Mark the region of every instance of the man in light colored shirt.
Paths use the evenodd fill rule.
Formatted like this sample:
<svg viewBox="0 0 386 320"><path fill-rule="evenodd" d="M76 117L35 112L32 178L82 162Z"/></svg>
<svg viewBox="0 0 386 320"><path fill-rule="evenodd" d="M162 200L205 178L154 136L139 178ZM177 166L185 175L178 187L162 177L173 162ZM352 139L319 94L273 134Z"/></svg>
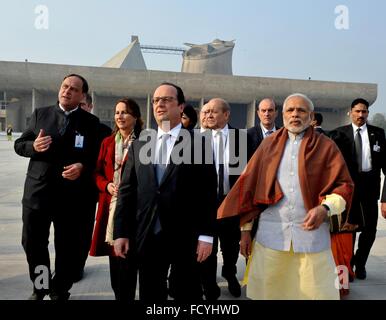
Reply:
<svg viewBox="0 0 386 320"><path fill-rule="evenodd" d="M229 104L223 99L219 98L213 98L207 104L203 106L200 113L201 129L209 129L211 136L217 176L217 193L218 205L220 205L224 198L240 175L232 173L232 155L236 154L240 156L240 131L229 126L230 116L231 112ZM217 266L217 256L218 240L220 240L220 245L223 258L222 276L227 280L229 292L235 297L239 297L241 293L240 283L237 279L237 263L239 252L239 244L240 236L239 223L238 219L230 218L218 222L217 227L217 236L214 240L214 249L212 254L202 266L202 277L204 292L207 300L216 300L220 295L220 290L216 282ZM230 138L233 134L234 139Z"/></svg>
<svg viewBox="0 0 386 320"><path fill-rule="evenodd" d="M218 218L230 217L236 212L240 217L242 228L240 247L243 255L248 258L247 296L252 299L339 299L339 288L335 286L336 281L335 266L330 246L329 220L334 216L339 216L351 202L353 184L343 158L336 145L329 139L323 135L316 134L310 125L314 108L311 100L303 94L297 93L286 98L283 105L283 117L284 127L265 139L249 162L247 167L218 210ZM256 237L252 246L251 231L254 217L259 217Z"/></svg>
<svg viewBox="0 0 386 320"><path fill-rule="evenodd" d="M353 257L351 264L355 269L356 278L362 280L366 278L367 274L365 266L372 246L375 241L378 217L378 201L380 197L381 173L381 169L386 174L386 148L385 133L383 129L366 123L369 113L369 103L365 99L359 98L352 101L350 113L351 124L340 127L331 132L331 136L340 149L345 159L355 186L353 202L349 216L349 222L358 226L357 232L361 232L358 241L358 248ZM386 189L384 184L381 196L381 211L383 216L386 217ZM356 234L354 231L353 242L353 249L355 244Z"/></svg>

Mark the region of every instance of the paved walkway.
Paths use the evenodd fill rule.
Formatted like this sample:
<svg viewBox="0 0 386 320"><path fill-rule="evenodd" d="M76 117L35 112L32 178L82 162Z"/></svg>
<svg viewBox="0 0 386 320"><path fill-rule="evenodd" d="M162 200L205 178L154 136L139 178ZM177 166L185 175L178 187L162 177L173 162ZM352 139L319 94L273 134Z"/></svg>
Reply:
<svg viewBox="0 0 386 320"><path fill-rule="evenodd" d="M13 152L13 143L7 141L4 135L0 133L0 300L24 300L32 293L32 286L29 279L27 264L21 243L21 230L22 226L21 211L21 200L25 175L29 159L20 157ZM349 300L378 299L386 299L386 221L380 216L377 238L367 265L368 277L365 281L357 280L351 284L351 291L349 296L345 299ZM108 261L107 257L89 257L86 265L84 278L73 286L71 290L71 299L82 300L110 300L114 299L110 285ZM227 283L218 273L218 281L222 291L221 299L225 300L232 299L227 290ZM239 276L241 280L245 267L244 259L240 257L238 264ZM245 287L242 291L241 300L245 299ZM50 252L54 252L52 245L52 236L50 242Z"/></svg>

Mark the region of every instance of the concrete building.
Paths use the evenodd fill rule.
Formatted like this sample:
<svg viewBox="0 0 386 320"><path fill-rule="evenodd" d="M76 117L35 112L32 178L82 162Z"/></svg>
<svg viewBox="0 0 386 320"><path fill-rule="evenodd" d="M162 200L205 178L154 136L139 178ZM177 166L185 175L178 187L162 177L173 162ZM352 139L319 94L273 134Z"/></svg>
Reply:
<svg viewBox="0 0 386 320"><path fill-rule="evenodd" d="M201 45L186 43L184 44L192 48L184 52L183 57L182 72L193 73L206 73L219 74L232 75L232 56L234 45L234 41L223 41L216 38L213 42Z"/></svg>
<svg viewBox="0 0 386 320"><path fill-rule="evenodd" d="M56 103L58 90L63 77L70 73L79 73L88 80L95 107L93 112L105 123L113 126L113 119L115 102L121 97L128 96L137 100L147 127L155 127L155 122L152 115L151 96L155 88L162 82L167 81L175 83L183 88L188 102L197 108L213 97L222 97L231 104L231 124L236 127L245 128L253 126L256 120L255 107L263 97L273 97L280 109L285 97L294 92L300 92L307 95L313 100L317 112L322 112L324 119L323 128L330 129L348 122L347 112L353 99L361 96L373 104L377 96L377 84L339 82L236 76L232 76L231 56L234 45L233 41L225 42L215 40L212 44L217 42L220 56L222 61L227 61L223 69L215 67L215 62L201 63L201 67L194 69L192 60L188 63L189 57L195 57L191 50L197 51L193 44L184 56L184 70L194 70L194 73L157 71L147 70L141 53L138 38L134 36L130 45L110 60L102 67L92 67L24 62L14 62L0 61L0 123L2 131L10 123L16 131L24 131L34 109ZM209 53L207 57L208 61L214 59Z"/></svg>

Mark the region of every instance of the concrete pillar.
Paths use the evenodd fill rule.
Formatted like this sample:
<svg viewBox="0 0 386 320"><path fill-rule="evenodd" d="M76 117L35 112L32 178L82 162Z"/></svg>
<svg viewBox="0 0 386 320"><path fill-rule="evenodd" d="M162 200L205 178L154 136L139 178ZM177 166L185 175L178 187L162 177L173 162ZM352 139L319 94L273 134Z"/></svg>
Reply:
<svg viewBox="0 0 386 320"><path fill-rule="evenodd" d="M7 106L6 111L6 123L7 127L10 124L15 132L20 132L24 130L25 130L25 115L24 110L20 104L18 103L12 103Z"/></svg>
<svg viewBox="0 0 386 320"><path fill-rule="evenodd" d="M152 109L151 100L151 96L149 93L147 96L146 113L146 129L149 129L151 126L151 121Z"/></svg>
<svg viewBox="0 0 386 320"><path fill-rule="evenodd" d="M254 100L248 105L247 106L247 115L246 124L246 128L250 128L254 126L255 126L256 108L256 100Z"/></svg>
<svg viewBox="0 0 386 320"><path fill-rule="evenodd" d="M199 104L200 110L201 108L205 103L205 99L202 97L200 100L200 106Z"/></svg>
<svg viewBox="0 0 386 320"><path fill-rule="evenodd" d="M43 105L43 96L39 91L34 88L32 90L32 109L31 113L33 113L36 108L44 106Z"/></svg>

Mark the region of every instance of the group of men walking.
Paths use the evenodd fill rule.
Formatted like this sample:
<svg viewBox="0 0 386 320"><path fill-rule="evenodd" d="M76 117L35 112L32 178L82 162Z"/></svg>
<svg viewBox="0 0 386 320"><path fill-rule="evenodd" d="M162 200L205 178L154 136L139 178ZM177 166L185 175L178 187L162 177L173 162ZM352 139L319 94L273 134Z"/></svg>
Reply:
<svg viewBox="0 0 386 320"><path fill-rule="evenodd" d="M183 129L181 119L185 98L182 89L173 83L163 83L155 89L152 100L153 112L158 128L153 134L142 132L141 137L131 143L123 170L114 217L114 249L117 256L125 259L129 251L134 252L139 276L139 299L145 301L164 301L168 299L168 275L172 276L173 296L178 301L217 300L222 292L217 283L217 253L219 241L223 258L222 275L227 281L229 292L235 297L242 295L236 266L240 250L248 259L247 296L254 299L339 299L339 292L335 285L335 266L331 251L329 222L332 217L340 217L344 211L349 212L348 223L359 226L361 232L357 251L352 261L358 279L366 278L365 264L375 238L380 188L380 170L386 170L384 130L367 124L369 103L362 99L354 100L350 113L353 124L331 131L332 140L315 131L311 125L314 108L312 101L303 94L291 94L283 103L283 129L274 125L278 112L272 98L263 99L256 110L261 123L247 131L232 128L229 124L231 117L230 105L222 98L213 98L200 109L201 132ZM81 75L71 74L64 78L59 91L57 106L35 109L28 128L14 144L17 154L30 158L23 198L23 243L34 288L31 298L39 300L48 294L53 299L66 300L70 295L69 291L85 261L78 245L85 243L83 231L91 211L95 211L96 192L93 174L101 140L99 119L79 107L88 91L88 83ZM55 226L55 273L51 275L48 250L48 237L51 223ZM49 276L48 286L37 281L39 266L46 266ZM386 216L386 190L382 194L382 214Z"/></svg>

